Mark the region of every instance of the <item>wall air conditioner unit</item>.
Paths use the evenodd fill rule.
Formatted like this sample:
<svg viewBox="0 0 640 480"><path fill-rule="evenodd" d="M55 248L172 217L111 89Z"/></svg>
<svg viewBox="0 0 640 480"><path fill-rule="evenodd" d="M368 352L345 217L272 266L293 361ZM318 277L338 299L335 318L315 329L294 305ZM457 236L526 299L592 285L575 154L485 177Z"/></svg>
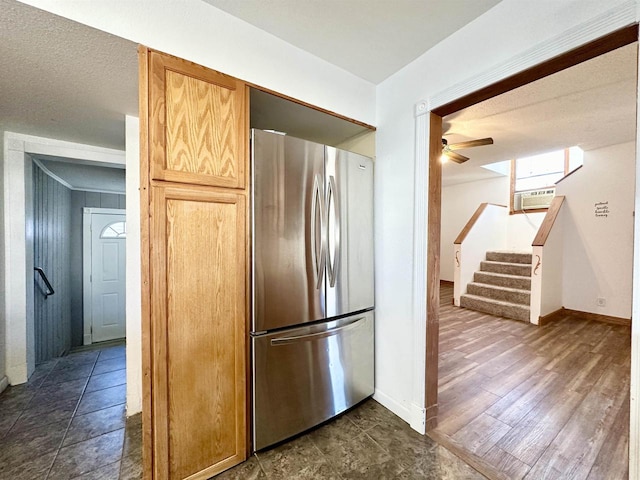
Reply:
<svg viewBox="0 0 640 480"><path fill-rule="evenodd" d="M525 192L521 193L521 209L524 210L541 209L549 207L555 195L555 188L548 189L544 189Z"/></svg>

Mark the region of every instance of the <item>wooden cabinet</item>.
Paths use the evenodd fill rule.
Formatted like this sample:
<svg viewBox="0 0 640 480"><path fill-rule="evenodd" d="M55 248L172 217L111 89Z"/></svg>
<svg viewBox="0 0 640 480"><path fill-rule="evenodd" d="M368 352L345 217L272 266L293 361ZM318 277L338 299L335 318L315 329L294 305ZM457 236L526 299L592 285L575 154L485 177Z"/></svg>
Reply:
<svg viewBox="0 0 640 480"><path fill-rule="evenodd" d="M245 160L248 154L248 133L247 96L245 84L239 80L192 63L156 52L151 51L149 60L151 65L150 90L150 143L153 147L151 154L151 179L234 188L244 188L246 184L246 170Z"/></svg>
<svg viewBox="0 0 640 480"><path fill-rule="evenodd" d="M245 327L245 199L242 195L200 191L183 187L158 187L153 187L153 250L151 267L153 274L151 313L154 331L153 345L156 356L154 363L154 429L160 434L156 440L158 448L167 452L169 479L183 479L199 471L206 478L244 460L245 436Z"/></svg>
<svg viewBox="0 0 640 480"><path fill-rule="evenodd" d="M246 87L242 82L185 61L141 48L141 159L143 307L143 381L144 456L145 477L156 479L205 479L245 460L247 455L247 379L248 206L246 173L248 169L248 129L246 110Z"/></svg>

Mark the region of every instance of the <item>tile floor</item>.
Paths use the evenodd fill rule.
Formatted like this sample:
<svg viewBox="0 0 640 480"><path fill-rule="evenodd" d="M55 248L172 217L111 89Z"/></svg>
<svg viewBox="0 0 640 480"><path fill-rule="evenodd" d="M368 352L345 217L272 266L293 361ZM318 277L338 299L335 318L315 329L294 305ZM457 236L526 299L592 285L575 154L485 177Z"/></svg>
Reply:
<svg viewBox="0 0 640 480"><path fill-rule="evenodd" d="M96 350L79 352L39 365L27 384L9 388L0 395L0 480L50 480L59 479L124 480L141 478L141 433L140 414L125 421L125 360L124 345ZM280 446L254 454L244 463L217 476L217 480L284 479L376 479L424 479L473 480L485 478L443 447L412 430L408 425L371 398L334 420Z"/></svg>
<svg viewBox="0 0 640 480"><path fill-rule="evenodd" d="M39 365L27 384L7 388L0 396L0 479L21 480L69 479L118 480L141 478L141 432L140 415L125 419L126 378L125 371L125 347L122 345L74 353Z"/></svg>
<svg viewBox="0 0 640 480"><path fill-rule="evenodd" d="M406 480L411 479L434 480L477 480L485 478L446 449L425 436L420 435L396 416L373 400L369 399L340 417L308 433L277 447L257 453L244 463L217 476L215 480L284 479L324 479L328 480L353 479L381 480L388 479Z"/></svg>

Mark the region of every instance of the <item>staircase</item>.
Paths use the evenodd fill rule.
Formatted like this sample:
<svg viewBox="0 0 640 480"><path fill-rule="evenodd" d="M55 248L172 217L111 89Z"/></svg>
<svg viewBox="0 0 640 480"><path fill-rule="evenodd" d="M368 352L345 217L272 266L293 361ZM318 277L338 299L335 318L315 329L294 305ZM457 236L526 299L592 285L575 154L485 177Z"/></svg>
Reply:
<svg viewBox="0 0 640 480"><path fill-rule="evenodd" d="M528 253L489 251L486 255L486 261L481 262L480 271L475 272L473 282L467 285L467 293L460 296L460 306L466 308L498 316L529 322L530 318L530 300L532 255Z"/></svg>

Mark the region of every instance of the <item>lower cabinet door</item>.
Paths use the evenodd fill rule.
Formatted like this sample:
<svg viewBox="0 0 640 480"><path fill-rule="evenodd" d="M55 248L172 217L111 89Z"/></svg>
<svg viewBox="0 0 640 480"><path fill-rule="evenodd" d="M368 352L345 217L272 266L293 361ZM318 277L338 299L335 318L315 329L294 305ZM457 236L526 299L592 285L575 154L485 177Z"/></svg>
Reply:
<svg viewBox="0 0 640 480"><path fill-rule="evenodd" d="M246 400L246 199L242 194L223 193L197 188L153 186L151 194L152 199L150 276L151 286L151 381L153 461L154 479L206 479L245 460L247 455Z"/></svg>

